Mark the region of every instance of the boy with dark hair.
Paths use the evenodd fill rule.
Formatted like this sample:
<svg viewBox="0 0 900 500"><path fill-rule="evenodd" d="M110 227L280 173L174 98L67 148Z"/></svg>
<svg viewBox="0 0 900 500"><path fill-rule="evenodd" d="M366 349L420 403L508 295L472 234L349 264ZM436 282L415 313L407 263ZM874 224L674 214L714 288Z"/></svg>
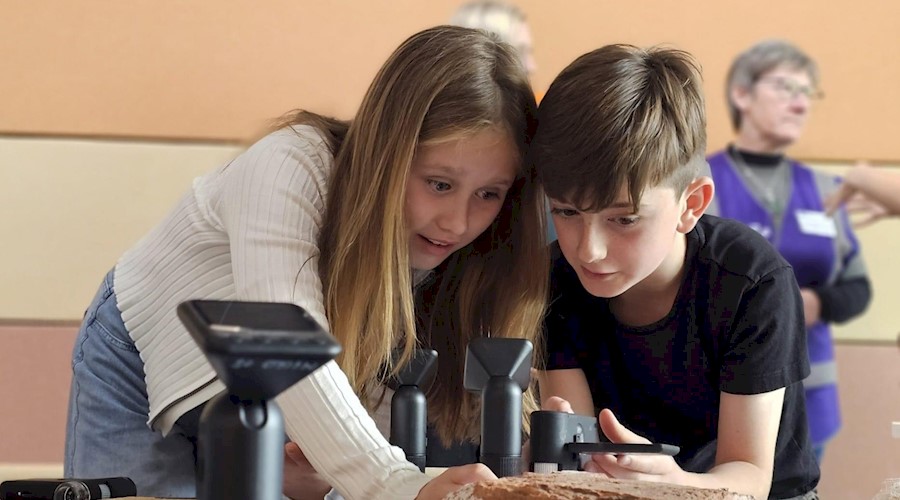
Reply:
<svg viewBox="0 0 900 500"><path fill-rule="evenodd" d="M546 322L547 348L546 366L539 376L543 407L599 416L601 429L612 442L665 442L682 447L677 458L652 455L594 455L584 468L616 477L729 489L761 498L814 498L820 471L810 448L801 380L809 373L800 293L790 267L762 237L739 223L703 215L713 196L714 184L705 174L706 119L699 70L687 52L615 45L601 48L578 58L556 78L539 106L539 127L531 146L537 170L549 198L559 240L554 246L551 305Z"/></svg>

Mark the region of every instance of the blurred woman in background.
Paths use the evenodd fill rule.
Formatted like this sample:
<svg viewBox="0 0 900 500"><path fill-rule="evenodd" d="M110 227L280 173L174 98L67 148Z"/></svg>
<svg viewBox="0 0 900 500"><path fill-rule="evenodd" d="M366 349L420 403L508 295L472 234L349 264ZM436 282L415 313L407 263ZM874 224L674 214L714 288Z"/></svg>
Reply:
<svg viewBox="0 0 900 500"><path fill-rule="evenodd" d="M533 75L537 67L533 54L532 35L524 13L521 9L514 4L491 0L484 1L476 0L463 5L456 10L450 20L450 24L458 26L485 30L496 34L503 40L515 48L525 69L529 76Z"/></svg>
<svg viewBox="0 0 900 500"><path fill-rule="evenodd" d="M844 210L828 215L823 201L839 187L836 177L819 172L788 157L786 152L801 136L814 101L821 97L818 67L807 54L784 40L766 40L755 45L734 59L729 71L726 88L730 116L736 136L732 145L708 158L716 189L716 196L707 212L742 221L768 239L793 267L803 300L811 374L804 382L810 432L817 456L820 460L826 444L837 432L841 424L837 388L837 378L830 324L844 322L861 315L871 300L871 287L857 241Z"/></svg>

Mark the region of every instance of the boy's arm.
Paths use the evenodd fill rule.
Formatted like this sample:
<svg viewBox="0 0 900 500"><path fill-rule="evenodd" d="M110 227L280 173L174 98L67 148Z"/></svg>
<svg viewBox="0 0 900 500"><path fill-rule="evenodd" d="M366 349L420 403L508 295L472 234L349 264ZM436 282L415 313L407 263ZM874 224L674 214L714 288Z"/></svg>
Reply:
<svg viewBox="0 0 900 500"><path fill-rule="evenodd" d="M784 263L780 263L743 292L727 337L730 345L723 355L721 370L717 456L713 468L702 474L686 472L679 467L672 457L645 455L624 455L620 457L594 455L584 469L603 472L613 477L669 482L711 488L726 488L766 499L772 484L775 444L781 421L786 387L801 381L809 372L800 295L792 269ZM621 443L638 443L647 441L621 425L611 411L604 409L600 414L601 428L610 441Z"/></svg>
<svg viewBox="0 0 900 500"><path fill-rule="evenodd" d="M548 404L548 400L552 397L557 397L569 402L574 413L587 416L592 416L596 414L589 387L583 370L575 368L542 371L538 371L539 390L541 399L541 407L547 409L556 409L554 404Z"/></svg>
<svg viewBox="0 0 900 500"><path fill-rule="evenodd" d="M765 393L752 395L737 395L721 392L717 453L715 466L705 473L693 473L682 470L672 457L659 455L618 455L596 454L592 456L592 461L585 465L585 470L606 473L609 477L673 483L704 488L726 488L737 493L750 494L757 498L767 498L772 481L774 454L784 396L784 388ZM614 443L648 443L647 439L632 432L622 425L609 410L603 410L599 417L602 432Z"/></svg>
<svg viewBox="0 0 900 500"><path fill-rule="evenodd" d="M773 472L775 448L782 410L785 388L765 393L750 395L741 395L721 393L716 465L706 474L690 474L698 481L697 486L718 487L727 487L733 491L750 493L759 498L767 498L770 489Z"/></svg>

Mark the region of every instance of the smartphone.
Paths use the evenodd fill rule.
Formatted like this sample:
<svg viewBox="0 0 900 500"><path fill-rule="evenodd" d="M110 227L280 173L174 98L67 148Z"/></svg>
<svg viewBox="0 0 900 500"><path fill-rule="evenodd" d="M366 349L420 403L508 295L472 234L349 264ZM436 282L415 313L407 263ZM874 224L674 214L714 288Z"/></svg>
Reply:
<svg viewBox="0 0 900 500"><path fill-rule="evenodd" d="M675 456L680 450L678 446L661 443L638 444L630 443L611 443L602 433L599 428L599 423L596 417L586 416L554 411L536 411L531 414L531 446L532 464L556 464L557 467L549 470L580 470L581 462L579 453L600 454L661 454Z"/></svg>
<svg viewBox="0 0 900 500"><path fill-rule="evenodd" d="M569 443L565 445L565 449L573 453L608 454L660 454L674 456L678 454L680 450L679 446L661 443L650 443L646 444L634 443L623 443L598 442L594 443Z"/></svg>

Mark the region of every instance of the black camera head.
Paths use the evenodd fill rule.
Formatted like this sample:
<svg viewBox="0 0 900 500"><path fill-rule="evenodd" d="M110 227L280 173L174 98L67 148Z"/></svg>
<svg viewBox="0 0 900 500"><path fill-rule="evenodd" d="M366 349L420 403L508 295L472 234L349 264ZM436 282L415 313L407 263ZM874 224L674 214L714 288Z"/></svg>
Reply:
<svg viewBox="0 0 900 500"><path fill-rule="evenodd" d="M494 377L511 378L523 392L529 387L531 379L531 359L533 347L530 341L524 339L479 337L471 341L468 346L464 371L464 385L467 390L478 393L482 391L489 380Z"/></svg>
<svg viewBox="0 0 900 500"><path fill-rule="evenodd" d="M231 395L241 400L265 400L273 398L336 356L342 350L336 340L328 333L303 309L295 304L234 301L192 300L179 304L177 311L179 317Z"/></svg>
<svg viewBox="0 0 900 500"><path fill-rule="evenodd" d="M437 361L438 355L436 351L432 349L418 348L414 350L413 355L409 362L402 366L396 375L389 378L387 383L390 389L395 391L402 386L417 386L424 392L428 390L433 382L437 369ZM393 359L396 366L402 353L402 350L395 350L393 354Z"/></svg>

